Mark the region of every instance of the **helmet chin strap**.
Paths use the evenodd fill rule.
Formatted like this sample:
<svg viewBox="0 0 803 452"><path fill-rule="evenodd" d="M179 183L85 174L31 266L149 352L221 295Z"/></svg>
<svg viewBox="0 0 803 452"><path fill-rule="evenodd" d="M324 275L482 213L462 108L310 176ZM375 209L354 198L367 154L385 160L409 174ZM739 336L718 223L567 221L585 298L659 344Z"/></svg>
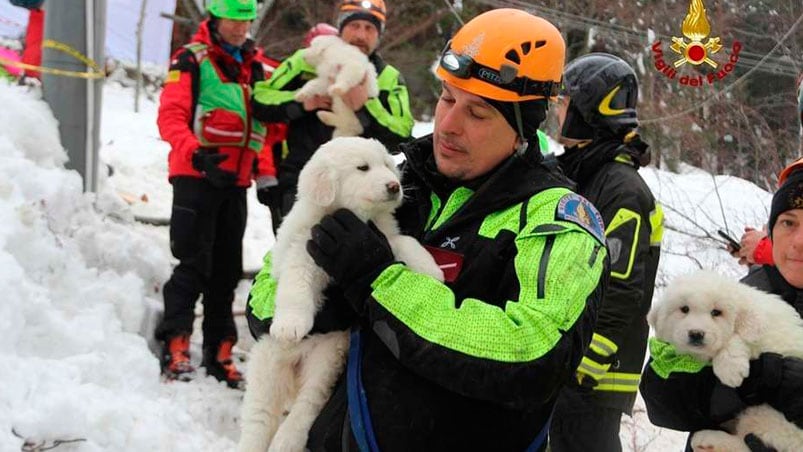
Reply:
<svg viewBox="0 0 803 452"><path fill-rule="evenodd" d="M524 136L523 128L522 117L520 106L518 102L515 102L513 105L517 127L519 131L517 131L519 139L515 149L518 156L524 156L529 146L529 142Z"/></svg>

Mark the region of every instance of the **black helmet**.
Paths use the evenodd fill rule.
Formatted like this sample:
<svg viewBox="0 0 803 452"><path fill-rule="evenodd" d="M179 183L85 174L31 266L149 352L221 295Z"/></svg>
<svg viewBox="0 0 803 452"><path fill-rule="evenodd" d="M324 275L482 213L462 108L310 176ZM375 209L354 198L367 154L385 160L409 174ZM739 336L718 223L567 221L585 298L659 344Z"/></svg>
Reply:
<svg viewBox="0 0 803 452"><path fill-rule="evenodd" d="M605 53L590 53L574 60L565 67L561 95L570 96L570 102L561 132L562 137L577 139L592 139L600 135L623 136L638 126L637 114L635 109L638 95L638 83L634 70L621 58Z"/></svg>

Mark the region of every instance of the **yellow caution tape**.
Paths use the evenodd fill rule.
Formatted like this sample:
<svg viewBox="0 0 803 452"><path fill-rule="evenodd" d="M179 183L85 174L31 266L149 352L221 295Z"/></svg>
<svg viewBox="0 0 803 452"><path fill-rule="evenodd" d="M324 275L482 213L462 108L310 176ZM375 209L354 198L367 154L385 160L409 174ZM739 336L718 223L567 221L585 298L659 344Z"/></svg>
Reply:
<svg viewBox="0 0 803 452"><path fill-rule="evenodd" d="M99 79L105 77L105 73L97 63L67 44L49 39L43 41L42 48L51 48L66 53L86 65L91 70L86 72L57 69L34 65L29 64L0 57L0 64L54 75L90 79Z"/></svg>

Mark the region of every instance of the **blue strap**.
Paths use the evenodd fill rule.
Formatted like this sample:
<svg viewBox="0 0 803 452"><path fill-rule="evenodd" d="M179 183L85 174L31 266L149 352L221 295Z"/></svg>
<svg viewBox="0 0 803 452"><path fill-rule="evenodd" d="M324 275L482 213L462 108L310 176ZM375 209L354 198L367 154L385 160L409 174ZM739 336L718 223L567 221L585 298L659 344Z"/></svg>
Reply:
<svg viewBox="0 0 803 452"><path fill-rule="evenodd" d="M380 452L373 431L370 414L367 403L367 399L362 382L361 369L362 350L361 335L359 331L353 331L351 335L347 369L347 387L349 415L352 433L361 452Z"/></svg>
<svg viewBox="0 0 803 452"><path fill-rule="evenodd" d="M542 429L538 434L533 441L527 448L524 452L538 452L545 443L547 439L547 435L551 424L552 415L550 415Z"/></svg>
<svg viewBox="0 0 803 452"><path fill-rule="evenodd" d="M361 368L362 350L361 335L359 331L352 331L351 334L347 368L347 383L348 405L351 429L359 448L361 452L379 452L379 448L374 435L370 414L367 403L367 399L362 382ZM546 442L552 416L550 415L543 427L530 445L526 448L525 452L538 452Z"/></svg>

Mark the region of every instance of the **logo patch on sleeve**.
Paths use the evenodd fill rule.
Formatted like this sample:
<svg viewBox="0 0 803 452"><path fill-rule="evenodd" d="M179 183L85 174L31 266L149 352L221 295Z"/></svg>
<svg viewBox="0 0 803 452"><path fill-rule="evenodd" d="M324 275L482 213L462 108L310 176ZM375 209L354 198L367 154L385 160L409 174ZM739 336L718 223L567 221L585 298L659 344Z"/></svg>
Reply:
<svg viewBox="0 0 803 452"><path fill-rule="evenodd" d="M601 243L605 244L604 228L604 224L601 216L595 207L585 198L575 193L569 193L561 198L558 203L555 216L557 220L561 220L571 222L577 224L597 239Z"/></svg>
<svg viewBox="0 0 803 452"><path fill-rule="evenodd" d="M178 70L170 70L167 75L166 80L165 78L165 83L171 83L178 82L180 78L180 71Z"/></svg>

